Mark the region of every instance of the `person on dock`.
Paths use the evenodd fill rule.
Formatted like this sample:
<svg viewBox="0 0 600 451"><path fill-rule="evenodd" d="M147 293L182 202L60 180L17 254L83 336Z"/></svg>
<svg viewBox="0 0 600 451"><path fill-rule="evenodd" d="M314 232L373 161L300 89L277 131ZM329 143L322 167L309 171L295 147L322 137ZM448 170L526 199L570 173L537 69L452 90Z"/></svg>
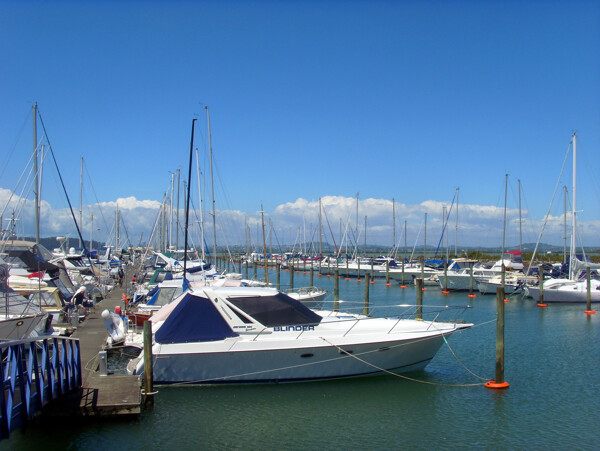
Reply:
<svg viewBox="0 0 600 451"><path fill-rule="evenodd" d="M71 299L70 303L71 309L75 309L77 311L82 310L85 318L87 318L87 310L84 304L84 300L86 297L86 286L81 286L75 293Z"/></svg>
<svg viewBox="0 0 600 451"><path fill-rule="evenodd" d="M121 288L123 284L124 275L124 272L122 267L119 267L118 273L119 285Z"/></svg>

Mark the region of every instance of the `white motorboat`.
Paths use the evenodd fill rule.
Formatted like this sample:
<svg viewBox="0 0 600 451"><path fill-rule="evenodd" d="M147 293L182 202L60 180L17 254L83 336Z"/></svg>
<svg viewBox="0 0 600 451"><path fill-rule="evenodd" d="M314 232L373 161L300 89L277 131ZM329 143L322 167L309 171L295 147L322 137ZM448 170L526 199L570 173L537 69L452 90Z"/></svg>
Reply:
<svg viewBox="0 0 600 451"><path fill-rule="evenodd" d="M447 337L458 330L469 328L472 324L405 319L397 317L375 318L363 315L322 311L316 312L276 290L268 288L203 288L193 292L187 292L155 314L151 319L153 334L153 376L155 384L210 384L288 382L309 381L371 375L387 371L404 372L423 369L433 358ZM143 354L129 363L128 372L141 375L144 371Z"/></svg>

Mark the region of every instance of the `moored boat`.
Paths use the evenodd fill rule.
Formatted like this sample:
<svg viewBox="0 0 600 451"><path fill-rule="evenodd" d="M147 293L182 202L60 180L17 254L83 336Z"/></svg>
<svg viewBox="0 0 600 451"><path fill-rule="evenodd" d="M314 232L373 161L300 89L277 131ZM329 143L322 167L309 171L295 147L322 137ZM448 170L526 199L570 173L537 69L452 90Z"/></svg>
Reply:
<svg viewBox="0 0 600 451"><path fill-rule="evenodd" d="M395 317L380 318L344 313L311 310L282 293L269 288L206 288L191 292L187 292L151 317L153 333L153 377L156 384L200 384L290 382L319 380L370 375L387 371L402 372L423 369L435 355L447 336L473 325L456 322L437 322ZM129 364L129 371L137 375L144 372L144 361L141 355Z"/></svg>

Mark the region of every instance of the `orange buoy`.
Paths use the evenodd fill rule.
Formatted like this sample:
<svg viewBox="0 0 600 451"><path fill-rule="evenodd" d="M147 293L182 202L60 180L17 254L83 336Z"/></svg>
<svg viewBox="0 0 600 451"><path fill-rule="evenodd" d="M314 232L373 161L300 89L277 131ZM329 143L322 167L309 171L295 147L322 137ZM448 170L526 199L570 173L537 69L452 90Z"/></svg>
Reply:
<svg viewBox="0 0 600 451"><path fill-rule="evenodd" d="M504 389L509 387L510 385L508 382L496 383L495 379L490 381L484 384L486 388L500 389Z"/></svg>
<svg viewBox="0 0 600 451"><path fill-rule="evenodd" d="M442 290L442 294L447 295L451 292L447 290Z"/></svg>
<svg viewBox="0 0 600 451"><path fill-rule="evenodd" d="M590 315L596 314L596 311L592 310L587 310L583 313Z"/></svg>
<svg viewBox="0 0 600 451"><path fill-rule="evenodd" d="M389 283L384 284L387 286L391 286L392 284L388 282Z"/></svg>
<svg viewBox="0 0 600 451"><path fill-rule="evenodd" d="M399 287L403 288L407 288L407 286L406 285L402 285Z"/></svg>
<svg viewBox="0 0 600 451"><path fill-rule="evenodd" d="M476 298L477 296L473 294L466 295L470 298Z"/></svg>
<svg viewBox="0 0 600 451"><path fill-rule="evenodd" d="M548 307L548 304L538 303L537 306L541 308Z"/></svg>
<svg viewBox="0 0 600 451"><path fill-rule="evenodd" d="M504 299L504 302L507 303L509 302L509 299Z"/></svg>

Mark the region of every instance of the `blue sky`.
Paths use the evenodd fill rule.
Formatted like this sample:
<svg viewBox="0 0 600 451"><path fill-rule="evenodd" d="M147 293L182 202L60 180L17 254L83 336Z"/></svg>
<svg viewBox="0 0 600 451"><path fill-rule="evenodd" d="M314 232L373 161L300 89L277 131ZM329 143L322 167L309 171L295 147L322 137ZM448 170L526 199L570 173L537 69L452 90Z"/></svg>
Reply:
<svg viewBox="0 0 600 451"><path fill-rule="evenodd" d="M98 200L108 210L120 198L128 227L135 237L154 223L155 203L161 201L176 168L187 174L191 119L198 117L195 143L201 154L205 186L208 182L205 104L209 106L216 173L216 204L231 242L243 240L243 215L255 221L261 202L276 228L291 241L298 225L315 224L317 198L329 196L332 221L348 223L356 192L361 200L360 223L368 216L368 241L390 243L392 197L398 204L397 222L409 221L409 242L415 240L424 212L428 212L433 242L440 236L441 204L449 205L458 186L461 202L470 213L460 220L463 245L500 245L505 173L510 174L509 208L518 209L516 187L520 178L529 227L527 242L536 240L574 130L579 133L578 208L586 244L597 246L600 227L599 151L600 147L600 2L484 1L327 2L305 1L170 2L0 1L1 72L0 145L0 184L6 201L30 155L32 146L30 109L37 102L73 203L79 207L79 160L83 156L94 186L84 179L84 202L87 217ZM41 234L72 234L70 223L58 221L67 206L52 168L45 165L43 193L46 223ZM547 241L562 243L562 230L550 228ZM21 226L25 232L32 222L25 207ZM560 183L571 187L570 162ZM562 199L552 209L554 217L562 214ZM515 242L514 226L509 241Z"/></svg>

